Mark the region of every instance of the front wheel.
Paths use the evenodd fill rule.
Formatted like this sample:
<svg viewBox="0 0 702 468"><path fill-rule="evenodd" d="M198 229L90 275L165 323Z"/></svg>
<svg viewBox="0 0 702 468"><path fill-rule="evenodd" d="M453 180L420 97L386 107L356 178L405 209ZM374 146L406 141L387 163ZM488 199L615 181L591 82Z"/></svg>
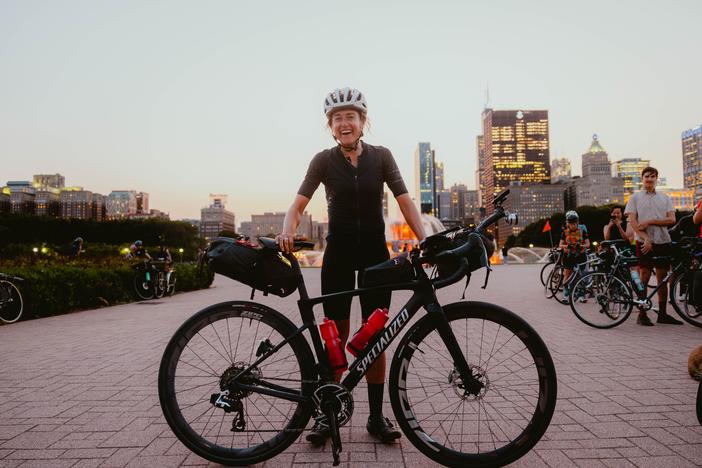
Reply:
<svg viewBox="0 0 702 468"><path fill-rule="evenodd" d="M696 305L690 303L692 298L691 294L693 287L693 280L696 270L689 270L677 276L672 283L670 290L670 299L674 309L681 318L687 322L698 327L702 327L702 306Z"/></svg>
<svg viewBox="0 0 702 468"><path fill-rule="evenodd" d="M147 274L143 271L137 271L134 277L134 286L137 296L141 299L146 300L154 298L154 289L152 283L153 278L147 279Z"/></svg>
<svg viewBox="0 0 702 468"><path fill-rule="evenodd" d="M0 321L7 323L12 323L17 321L21 316L23 309L23 299L17 287L12 282L4 280L0 280Z"/></svg>
<svg viewBox="0 0 702 468"><path fill-rule="evenodd" d="M628 286L615 275L595 271L580 278L573 287L570 299L570 307L576 317L584 323L595 328L605 329L614 327L626 321L633 309L633 304L631 292Z"/></svg>
<svg viewBox="0 0 702 468"><path fill-rule="evenodd" d="M555 265L557 265L553 262L550 262L545 264L542 268L540 272L540 276L541 284L546 287L546 282L550 275L550 273Z"/></svg>
<svg viewBox="0 0 702 468"><path fill-rule="evenodd" d="M159 399L164 416L170 427L183 444L198 455L211 461L227 465L248 465L262 462L280 453L297 439L309 420L312 409L310 404L259 392L255 390L283 392L298 397L311 398L316 376L315 361L307 342L290 320L271 308L251 302L236 301L214 305L195 314L178 329L166 347L161 361L158 378ZM252 367L259 357L272 353L261 362ZM240 384L253 386L254 390L241 389Z"/></svg>
<svg viewBox="0 0 702 468"><path fill-rule="evenodd" d="M481 302L460 302L443 307L446 317L472 372L483 386L478 393L467 391L436 327L436 318L428 316L419 321L407 332L394 355L389 378L389 395L397 422L412 444L434 461L449 466L501 466L516 460L528 452L540 439L549 425L556 403L557 383L555 367L547 347L531 326L518 316L501 307Z"/></svg>

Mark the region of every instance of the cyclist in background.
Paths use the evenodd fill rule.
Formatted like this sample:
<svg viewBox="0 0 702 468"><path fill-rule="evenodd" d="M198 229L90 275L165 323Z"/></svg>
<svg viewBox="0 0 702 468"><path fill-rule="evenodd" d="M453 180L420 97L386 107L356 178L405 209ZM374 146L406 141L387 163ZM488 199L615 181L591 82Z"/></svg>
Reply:
<svg viewBox="0 0 702 468"><path fill-rule="evenodd" d="M69 249L69 259L73 260L80 256L80 254L84 252L83 245L84 241L82 237L76 237L72 242Z"/></svg>
<svg viewBox="0 0 702 468"><path fill-rule="evenodd" d="M585 225L579 224L579 216L576 211L572 210L566 213L566 224L562 231L559 247L563 250L564 254L562 260L564 267L564 297L567 299L570 293L567 283L572 273L573 268L578 264L586 261L586 257L585 252L590 246L589 234Z"/></svg>
<svg viewBox="0 0 702 468"><path fill-rule="evenodd" d="M153 256L156 260L164 262L164 266L163 270L166 274L166 280L168 283L172 269L173 260L169 250L165 245L165 236L159 236L160 243L158 252Z"/></svg>
<svg viewBox="0 0 702 468"><path fill-rule="evenodd" d="M141 240L136 240L130 247L130 251L127 255L127 259L141 259L152 260L152 258L146 250Z"/></svg>
<svg viewBox="0 0 702 468"><path fill-rule="evenodd" d="M610 215L610 220L608 224L604 226L604 240L617 240L621 239L629 241L633 238L633 231L629 229L627 223L623 218L623 207L616 205L611 208Z"/></svg>
<svg viewBox="0 0 702 468"><path fill-rule="evenodd" d="M650 166L642 169L643 190L635 193L631 196L626 206L625 213L635 233L637 246L637 256L639 260L639 274L643 284L647 285L654 268L659 285L663 281L670 267L671 237L667 227L675 224L675 211L672 200L669 196L655 191L658 178L658 170ZM663 284L657 293L659 307L657 323L682 325L681 321L675 319L667 314L667 284ZM647 316L645 310L640 310L637 324L645 326L654 325Z"/></svg>

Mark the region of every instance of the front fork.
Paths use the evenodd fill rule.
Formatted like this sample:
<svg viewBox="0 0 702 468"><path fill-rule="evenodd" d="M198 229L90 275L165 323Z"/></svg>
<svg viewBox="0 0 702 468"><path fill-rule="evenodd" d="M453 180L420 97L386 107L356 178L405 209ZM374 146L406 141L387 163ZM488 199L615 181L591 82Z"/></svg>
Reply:
<svg viewBox="0 0 702 468"><path fill-rule="evenodd" d="M464 386L464 390L471 394L478 395L485 385L475 377L451 328L444 312L440 305L436 302L426 305L427 312L433 317L436 322L436 328L450 355L453 361L453 365L459 374Z"/></svg>

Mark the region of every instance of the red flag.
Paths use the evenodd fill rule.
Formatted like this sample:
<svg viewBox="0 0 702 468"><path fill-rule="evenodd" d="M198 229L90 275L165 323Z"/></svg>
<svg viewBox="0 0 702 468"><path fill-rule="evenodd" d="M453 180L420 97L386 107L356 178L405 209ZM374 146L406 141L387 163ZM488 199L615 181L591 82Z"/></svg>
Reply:
<svg viewBox="0 0 702 468"><path fill-rule="evenodd" d="M550 219L549 221L548 219L544 226L542 232L543 233L550 231L551 231Z"/></svg>

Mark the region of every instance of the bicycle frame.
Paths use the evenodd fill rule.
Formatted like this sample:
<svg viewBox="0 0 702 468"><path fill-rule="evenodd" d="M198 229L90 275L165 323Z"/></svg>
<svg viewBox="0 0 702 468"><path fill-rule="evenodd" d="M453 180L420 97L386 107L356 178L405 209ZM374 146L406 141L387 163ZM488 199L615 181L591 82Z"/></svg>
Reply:
<svg viewBox="0 0 702 468"><path fill-rule="evenodd" d="M324 381L332 382L334 375L329 365L328 360L314 316L313 307L327 300L343 297L352 297L367 292L379 291L412 290L414 294L382 331L375 336L349 367L348 374L340 383L351 392L375 361L390 345L413 316L423 306L437 321L439 334L444 342L458 370L465 382L472 381L473 375L436 297L433 283L420 267L419 279L408 282L351 290L310 298L301 275L299 284L300 298L298 305L303 323L296 331L235 376L234 381L240 375L244 374L260 364L299 334L308 329L316 356L317 374ZM313 398L301 396L298 392L278 385L267 383L265 387L236 383L241 390L256 392L292 401L309 402ZM295 261L296 269L300 266Z"/></svg>

